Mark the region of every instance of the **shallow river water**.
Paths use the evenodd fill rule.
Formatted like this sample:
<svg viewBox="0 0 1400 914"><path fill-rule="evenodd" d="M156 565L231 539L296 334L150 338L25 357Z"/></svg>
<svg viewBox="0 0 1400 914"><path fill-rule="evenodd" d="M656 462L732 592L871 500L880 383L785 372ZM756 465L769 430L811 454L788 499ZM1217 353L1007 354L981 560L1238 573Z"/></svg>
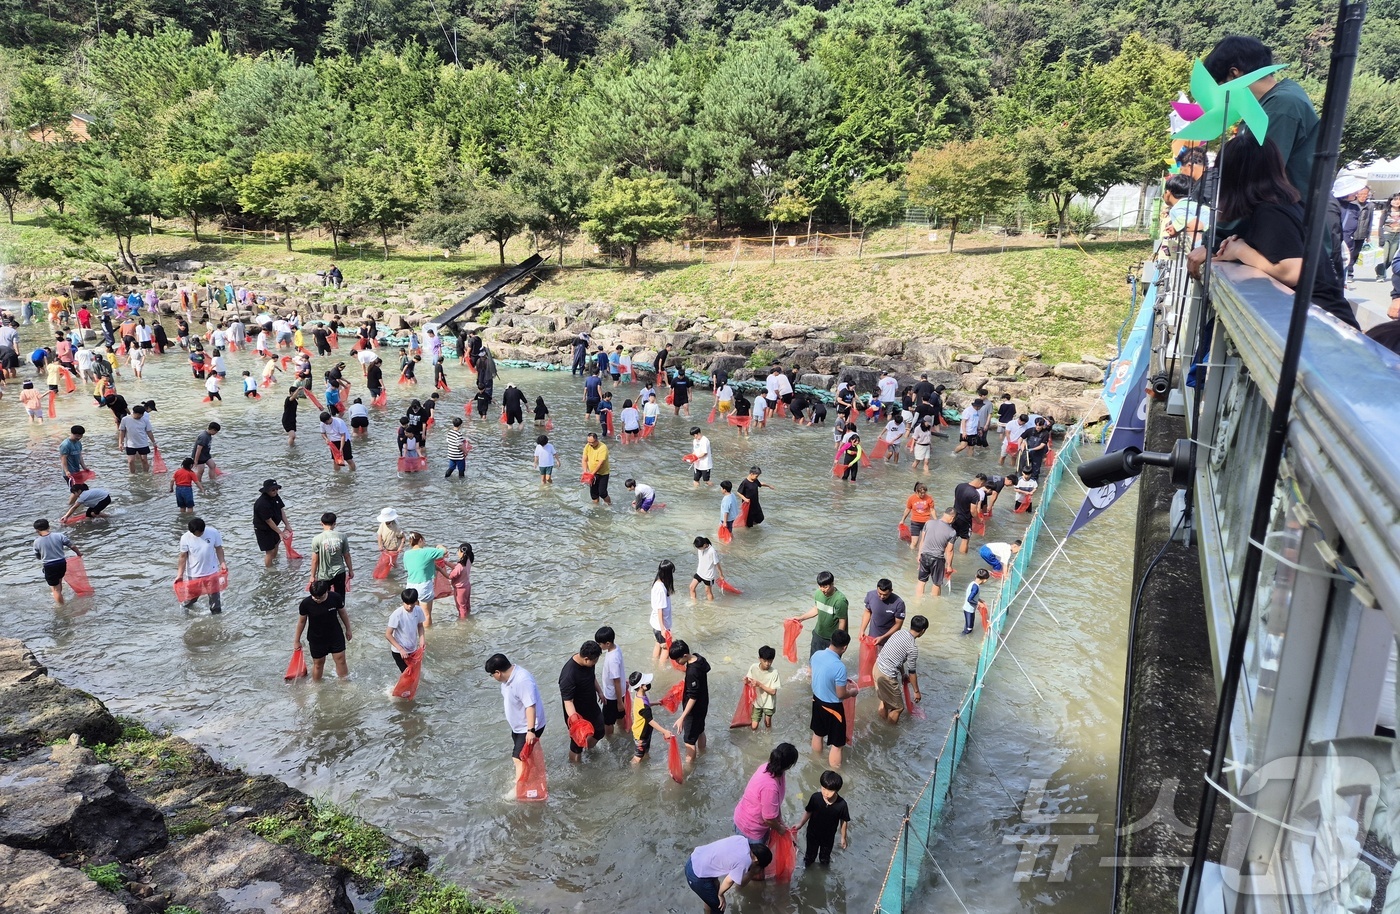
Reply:
<svg viewBox="0 0 1400 914"><path fill-rule="evenodd" d="M104 699L114 709L200 743L222 759L338 802L421 846L462 885L517 902L524 911L689 911L698 908L681 871L690 848L732 833L731 813L746 780L779 740L797 744L803 758L790 777L785 817L795 822L825 763L806 748L809 690L779 655L784 684L772 733L727 730L745 671L762 643L781 648L781 619L810 607L815 573L829 568L852 603L853 626L875 579L888 575L912 608L929 616L932 628L919 644L926 722L880 725L870 693L858 705L855 745L846 752L844 792L853 815L850 850L838 850L831 869L799 873L790 886L754 886L739 893L734 911L863 912L873 910L904 803L913 801L965 689L976 645L959 637L959 602L947 595L913 607L914 559L893 533L913 479L907 464L864 471L856 487L832 479L830 430L793 428L786 420L741 442L727 426L710 426L717 456L715 479L739 479L751 463L775 489L762 491L768 522L721 548L725 575L745 592L693 604L683 590L693 570L695 534L714 536L719 488L693 490L681 454L689 451L688 426L703 425L711 397L701 393L692 420L664 416L653 440L613 448L613 509L593 507L576 481L584 424L580 386L566 374L507 369L500 380L547 399L561 456L557 485L542 490L531 467L533 432L476 422L466 481L444 481L443 462L410 477L397 476L392 423L406 388L392 387L390 411L374 411L369 440L356 442L359 473L337 472L303 407L300 441L289 447L279 427L280 395L244 401L233 380L252 358L231 356L223 405L206 406L179 353L153 359L140 383L125 368L117 389L133 402L154 398L160 406L153 422L172 467L210 418L223 423L215 458L229 474L197 498L199 514L223 533L232 573L222 616L184 611L170 591L182 527L165 477L129 476L117 455L108 411L96 411L83 391L59 400L59 419L28 427L18 406L15 381L0 404L0 508L9 531L0 547L4 634L25 639L57 676ZM1013 881L1019 850L1002 835L1024 830L1020 806L1032 778L1049 779L1046 804L1111 823L1133 505L1124 505L1074 539L1038 591L1059 621L1034 602L1011 634L1010 646L1043 700L1007 655L994 668L960 777L958 794L934 852L949 881L934 878L911 910L1106 910L1108 844L1076 856L1068 882L1049 882L1048 853L1030 880ZM675 628L712 666L709 748L683 786L665 775L664 747L640 769L629 765L630 740L621 736L588 754L584 765L570 767L557 690L558 670L601 623L616 627L629 669L651 670L648 591L656 565L664 557L678 564ZM323 510L335 510L359 571L348 602L354 633L348 682L282 681L309 561L262 568L251 534L251 503L265 477L276 477L304 550ZM472 615L462 622L440 601L416 702L387 697L396 675L382 631L403 579L373 582L375 514L386 506L434 543L472 542L476 555ZM58 518L66 503L54 449L75 420L86 425L88 462L116 497L109 521L78 526L96 596L53 608L29 548L35 516ZM514 802L499 688L481 669L498 649L537 675L551 721L544 738L550 797L543 805ZM940 446L928 481L939 506L972 471L994 469L995 459L951 456ZM627 510L621 481L629 475L654 485L666 508L650 517ZM451 367L445 417L462 415L466 370ZM988 538L1013 539L1025 523L1007 507L989 524ZM1048 512L1057 538L1078 504L1076 485ZM958 561L957 591L975 559ZM657 671L658 693L680 675ZM355 396L365 393L347 352Z"/></svg>

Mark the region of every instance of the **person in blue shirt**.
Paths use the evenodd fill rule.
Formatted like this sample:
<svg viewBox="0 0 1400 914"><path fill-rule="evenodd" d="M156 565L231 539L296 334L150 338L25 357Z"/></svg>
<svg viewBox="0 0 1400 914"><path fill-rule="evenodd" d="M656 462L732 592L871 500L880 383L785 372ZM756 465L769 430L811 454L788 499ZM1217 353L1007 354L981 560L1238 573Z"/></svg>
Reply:
<svg viewBox="0 0 1400 914"><path fill-rule="evenodd" d="M608 368L610 375L615 387L619 385L621 376L621 359L623 350L623 346L619 344L613 353L608 356Z"/></svg>
<svg viewBox="0 0 1400 914"><path fill-rule="evenodd" d="M601 397L601 379L597 370L590 372L584 383L585 391L585 397L586 415L591 415L597 410Z"/></svg>
<svg viewBox="0 0 1400 914"><path fill-rule="evenodd" d="M965 604L963 608L965 619L965 627L961 634L966 635L973 631L974 621L979 608L981 587L990 579L990 572L986 569L979 569L973 581L969 583L965 595Z"/></svg>
<svg viewBox="0 0 1400 914"><path fill-rule="evenodd" d="M610 367L610 361L607 354L601 345L598 346L594 355L594 359L597 372L601 376L609 373Z"/></svg>
<svg viewBox="0 0 1400 914"><path fill-rule="evenodd" d="M719 486L724 493L721 502L721 525L725 527L728 532L732 534L733 526L740 513L740 505L738 497L733 493L733 484L731 480L722 480Z"/></svg>
<svg viewBox="0 0 1400 914"><path fill-rule="evenodd" d="M846 743L847 725L843 700L858 695L858 687L848 682L847 672L842 657L850 643L850 634L843 629L837 629L832 636L830 646L811 655L812 689L813 693L811 723L813 753L820 753L824 742L830 746L828 760L830 769L840 769L842 760L842 748Z"/></svg>

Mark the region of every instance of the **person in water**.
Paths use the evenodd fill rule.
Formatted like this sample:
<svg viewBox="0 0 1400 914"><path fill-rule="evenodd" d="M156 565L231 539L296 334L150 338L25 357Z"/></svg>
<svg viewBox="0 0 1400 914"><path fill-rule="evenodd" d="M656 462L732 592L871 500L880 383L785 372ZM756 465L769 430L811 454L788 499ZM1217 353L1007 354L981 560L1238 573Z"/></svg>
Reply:
<svg viewBox="0 0 1400 914"><path fill-rule="evenodd" d="M506 655L496 652L485 661L485 670L501 687L506 719L512 734L512 757L514 765L515 781L519 781L525 771L521 755L527 744L535 747L547 724L546 713L536 680L530 672L517 664L512 664Z"/></svg>

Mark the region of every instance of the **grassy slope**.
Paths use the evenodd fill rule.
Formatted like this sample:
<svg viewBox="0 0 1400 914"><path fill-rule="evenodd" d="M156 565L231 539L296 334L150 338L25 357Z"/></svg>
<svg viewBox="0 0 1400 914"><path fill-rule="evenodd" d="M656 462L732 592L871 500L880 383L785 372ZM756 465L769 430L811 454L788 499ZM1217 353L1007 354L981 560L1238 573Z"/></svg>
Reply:
<svg viewBox="0 0 1400 914"><path fill-rule="evenodd" d="M817 324L898 336L932 336L973 344L998 343L1042 352L1045 359L1058 362L1102 349L1111 341L1127 307L1126 273L1148 250L1143 241L1072 243L1058 250L1039 240L960 234L954 255L942 254L942 246L898 228L872 235L860 260L849 245L834 259L767 262L761 244L736 262L722 249L711 248L705 263L664 259L683 256L677 246L657 245L653 259L634 272L579 260L590 251L581 243L569 251L566 268L549 271L533 292L544 297L604 301L623 309L654 308L732 318ZM449 259L422 249L396 247L386 261L378 247L368 243L359 248L343 245L339 262L349 284L372 277L409 280L411 289L448 291L474 287L497 268L495 246L474 245ZM138 254L201 260L212 266L265 267L295 272L322 270L333 257L330 243L309 233L296 237L291 255L280 242L255 238L240 243L207 239L200 245L174 226L135 241ZM73 264L60 253L65 246L38 215L24 214L15 226L0 225L0 261L25 266L94 270L94 266ZM518 238L507 248L507 261L521 260L530 253L528 238Z"/></svg>

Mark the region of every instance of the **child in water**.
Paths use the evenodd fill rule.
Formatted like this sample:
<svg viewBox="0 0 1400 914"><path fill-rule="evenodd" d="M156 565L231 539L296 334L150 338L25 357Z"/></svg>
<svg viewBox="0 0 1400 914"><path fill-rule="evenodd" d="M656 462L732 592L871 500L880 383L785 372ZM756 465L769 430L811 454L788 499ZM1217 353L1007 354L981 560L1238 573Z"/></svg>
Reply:
<svg viewBox="0 0 1400 914"><path fill-rule="evenodd" d="M252 376L250 371L245 370L241 373L244 398L252 399L256 399L260 398L257 390L257 381Z"/></svg>
<svg viewBox="0 0 1400 914"><path fill-rule="evenodd" d="M744 680L753 685L757 693L751 719L751 729L757 731L761 719L767 729L771 729L773 715L776 708L776 696L781 684L781 675L772 669L777 654L773 647L764 644L758 651L759 660L751 665Z"/></svg>
<svg viewBox="0 0 1400 914"><path fill-rule="evenodd" d="M548 420L549 414L549 410L542 397L537 397L534 407L534 424L543 426Z"/></svg>
<svg viewBox="0 0 1400 914"><path fill-rule="evenodd" d="M629 686L636 695L632 714L631 729L635 744L635 753L631 761L634 765L638 764L648 755L653 731L660 732L665 736L669 735L669 731L654 720L648 695L651 689L654 678L652 674L634 671L628 678Z"/></svg>
<svg viewBox="0 0 1400 914"><path fill-rule="evenodd" d="M823 866L828 866L835 839L839 831L842 850L847 848L847 835L850 818L846 801L838 795L844 781L836 771L826 770L820 777L820 790L811 795L796 829L807 825L807 845L804 857L804 865L809 866L816 860Z"/></svg>
<svg viewBox="0 0 1400 914"><path fill-rule="evenodd" d="M540 473L542 486L552 485L552 474L554 469L556 452L546 435L537 436L533 463Z"/></svg>

